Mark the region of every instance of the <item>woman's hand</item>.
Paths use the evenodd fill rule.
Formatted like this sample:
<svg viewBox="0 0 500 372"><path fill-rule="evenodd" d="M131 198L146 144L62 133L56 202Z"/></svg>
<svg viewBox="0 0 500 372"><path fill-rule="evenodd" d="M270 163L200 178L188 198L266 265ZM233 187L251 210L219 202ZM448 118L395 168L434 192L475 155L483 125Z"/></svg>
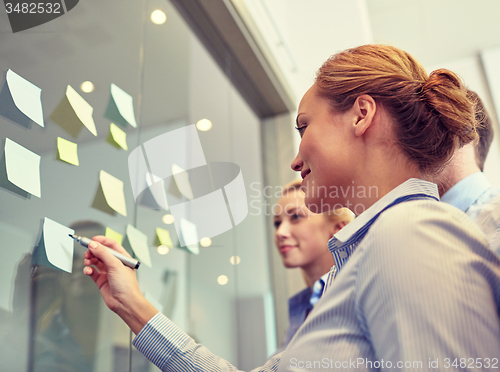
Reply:
<svg viewBox="0 0 500 372"><path fill-rule="evenodd" d="M113 249L125 255L130 256L123 247L113 240L104 236L95 236L89 246L89 250L84 254L85 262L84 273L92 278L98 287L107 306L116 313L127 323L134 333L138 333L151 317L155 315L158 311L146 300L142 294L137 281L135 270L123 265L121 261L112 255L106 247Z"/></svg>

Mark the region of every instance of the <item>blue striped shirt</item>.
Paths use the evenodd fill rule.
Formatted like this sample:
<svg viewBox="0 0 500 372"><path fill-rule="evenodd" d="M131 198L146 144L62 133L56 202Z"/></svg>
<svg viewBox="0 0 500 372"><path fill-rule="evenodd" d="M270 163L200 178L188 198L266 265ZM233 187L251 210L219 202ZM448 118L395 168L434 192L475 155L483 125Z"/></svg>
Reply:
<svg viewBox="0 0 500 372"><path fill-rule="evenodd" d="M458 208L467 214L473 221L479 225L489 242L491 247L496 253L500 255L500 188L496 188L492 187L483 172L477 172L465 178L457 183L442 196L441 200Z"/></svg>
<svg viewBox="0 0 500 372"><path fill-rule="evenodd" d="M437 187L433 184L412 178L391 191L338 233L328 244L336 264L323 295L283 353L276 355L256 371L301 371L336 369L362 371L388 368L398 370L452 370L456 358L467 358L466 365L476 367L480 361L484 369L487 361L491 367L500 355L500 323L498 313L500 306L500 259L488 249L483 233L462 212L446 204L437 202ZM237 369L195 342L161 314L157 314L139 333L134 340L135 347L163 371L236 371Z"/></svg>

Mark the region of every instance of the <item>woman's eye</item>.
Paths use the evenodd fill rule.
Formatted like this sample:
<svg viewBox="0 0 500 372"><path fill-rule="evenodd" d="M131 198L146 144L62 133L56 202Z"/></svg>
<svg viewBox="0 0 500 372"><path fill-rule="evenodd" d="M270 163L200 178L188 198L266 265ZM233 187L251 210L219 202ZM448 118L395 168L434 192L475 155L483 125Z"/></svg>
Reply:
<svg viewBox="0 0 500 372"><path fill-rule="evenodd" d="M306 125L303 125L299 127L295 127L295 128L299 133L302 138L304 132L307 127Z"/></svg>
<svg viewBox="0 0 500 372"><path fill-rule="evenodd" d="M275 229L278 229L281 223L281 221L274 221L274 225Z"/></svg>
<svg viewBox="0 0 500 372"><path fill-rule="evenodd" d="M298 214L293 214L291 217L292 220L299 220L302 216Z"/></svg>

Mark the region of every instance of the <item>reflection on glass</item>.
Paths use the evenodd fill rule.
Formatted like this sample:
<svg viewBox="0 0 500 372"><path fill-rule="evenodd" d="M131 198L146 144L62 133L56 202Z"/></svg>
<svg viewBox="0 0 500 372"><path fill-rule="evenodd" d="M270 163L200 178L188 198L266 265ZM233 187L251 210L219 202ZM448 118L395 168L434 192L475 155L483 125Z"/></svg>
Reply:
<svg viewBox="0 0 500 372"><path fill-rule="evenodd" d="M84 249L75 247L73 259L73 274L67 273L42 266L34 265L31 274L31 328L33 356L32 367L34 372L61 372L65 371L84 372L93 372L97 348L97 340L100 312L100 294L95 289L95 284L83 274L83 257ZM77 235L94 235L104 232L104 226L97 223L88 221L71 225Z"/></svg>
<svg viewBox="0 0 500 372"><path fill-rule="evenodd" d="M241 262L241 258L238 256L231 256L230 259L230 263L233 265L237 265Z"/></svg>

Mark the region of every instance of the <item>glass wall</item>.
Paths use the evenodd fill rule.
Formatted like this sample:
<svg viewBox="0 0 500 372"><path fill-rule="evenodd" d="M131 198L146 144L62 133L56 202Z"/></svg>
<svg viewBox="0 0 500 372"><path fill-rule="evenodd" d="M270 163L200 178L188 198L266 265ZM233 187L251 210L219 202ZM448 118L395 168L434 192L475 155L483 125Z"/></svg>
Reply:
<svg viewBox="0 0 500 372"><path fill-rule="evenodd" d="M65 15L32 29L12 34L6 13L0 10L0 68L3 75L0 90L0 252L3 258L0 273L0 371L148 371L156 368L130 347L132 335L124 323L105 306L95 285L82 273L84 248L75 243L68 250L65 234L70 228L77 235L92 237L112 229L123 236L125 247L142 260L138 276L141 289L154 304L196 340L244 370L262 364L276 345L270 284L266 234L267 222L261 192L263 180L260 121L230 83L230 59L224 70L218 66L169 2L157 0L138 2L130 1L82 0ZM211 246L187 249L178 233L179 221L169 225L165 216L174 213L158 203L158 194L143 192L136 201L131 180L142 180L144 175L129 167L129 155L148 141L177 129L187 128L202 119L209 119L213 124L209 131L194 130L207 163L234 163L240 168L247 195L248 215L238 224L233 215L232 229L212 237ZM169 203L189 200L182 180L170 178L162 190ZM149 17L156 8L167 14L165 24L154 24ZM196 195L200 181L191 173L182 173ZM190 159L192 149L177 143L178 157ZM174 247L157 249L160 244L169 245L157 231L168 231ZM136 237L145 237L147 249L138 254ZM93 83L94 91L85 94L81 85L85 80ZM164 168L171 172L173 159L164 159ZM41 115L37 102L36 87L41 89ZM212 184L221 184L222 180L212 179Z"/></svg>

